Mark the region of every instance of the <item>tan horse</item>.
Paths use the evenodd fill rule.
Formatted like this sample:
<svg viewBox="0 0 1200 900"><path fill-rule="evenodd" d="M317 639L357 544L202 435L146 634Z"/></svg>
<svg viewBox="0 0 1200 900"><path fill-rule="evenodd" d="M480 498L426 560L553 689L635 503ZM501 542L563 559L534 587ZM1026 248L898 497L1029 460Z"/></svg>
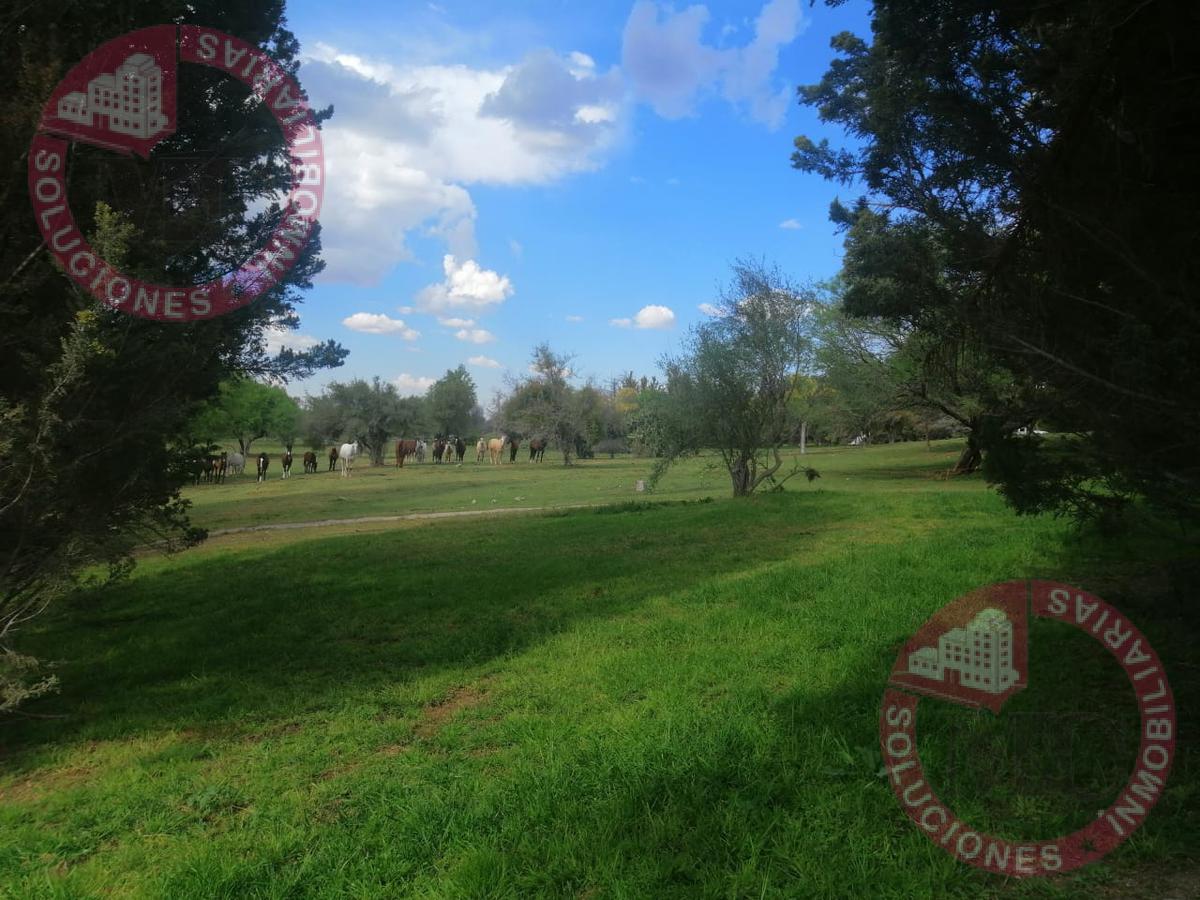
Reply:
<svg viewBox="0 0 1200 900"><path fill-rule="evenodd" d="M491 463L495 465L502 464L502 451L508 440L507 436L503 436L491 439L487 442L487 447Z"/></svg>
<svg viewBox="0 0 1200 900"><path fill-rule="evenodd" d="M480 438L477 443L476 450L477 451L476 462L482 462L487 451L487 443L484 438Z"/></svg>

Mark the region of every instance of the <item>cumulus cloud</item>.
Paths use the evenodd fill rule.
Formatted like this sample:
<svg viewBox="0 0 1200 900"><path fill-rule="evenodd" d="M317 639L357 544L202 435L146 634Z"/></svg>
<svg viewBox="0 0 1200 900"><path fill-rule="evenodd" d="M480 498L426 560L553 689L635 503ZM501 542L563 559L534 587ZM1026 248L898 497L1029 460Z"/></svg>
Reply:
<svg viewBox="0 0 1200 900"><path fill-rule="evenodd" d="M704 315L712 317L719 317L723 315L722 310L718 307L712 304L706 302L698 305L698 308Z"/></svg>
<svg viewBox="0 0 1200 900"><path fill-rule="evenodd" d="M610 325L621 328L656 329L667 329L674 325L676 318L674 313L670 308L660 305L648 305L643 307L631 318L614 318L609 320Z"/></svg>
<svg viewBox="0 0 1200 900"><path fill-rule="evenodd" d="M639 310L634 319L635 326L641 329L663 329L672 327L675 321L675 314L670 308L660 305L648 305Z"/></svg>
<svg viewBox="0 0 1200 900"><path fill-rule="evenodd" d="M454 336L459 340L470 343L479 344L493 343L496 339L495 335L485 329L462 329L456 332Z"/></svg>
<svg viewBox="0 0 1200 900"><path fill-rule="evenodd" d="M720 48L704 43L703 34L710 18L707 6L693 5L678 11L648 0L639 0L631 11L624 28L622 44L622 67L638 96L666 118L679 118L692 114L698 101L706 95L717 94L746 111L753 119L774 128L781 124L791 96L791 85L775 77L780 50L794 40L805 25L799 0L768 0L754 22L754 36L746 46Z"/></svg>
<svg viewBox="0 0 1200 900"><path fill-rule="evenodd" d="M466 259L460 263L453 254L446 254L443 259L444 281L428 286L418 293L416 300L418 308L427 312L439 313L459 309L477 313L486 311L500 304L515 291L509 278L491 270L484 269L472 259Z"/></svg>
<svg viewBox="0 0 1200 900"><path fill-rule="evenodd" d="M501 363L494 359L483 355L472 356L467 359L467 363L473 366L488 368L501 368Z"/></svg>
<svg viewBox="0 0 1200 900"><path fill-rule="evenodd" d="M402 373L392 379L391 383L395 385L401 396L408 396L423 395L436 381L434 377L417 376L406 373Z"/></svg>
<svg viewBox="0 0 1200 900"><path fill-rule="evenodd" d="M787 230L799 230L803 228L803 226L796 218L789 218L779 223L779 228Z"/></svg>
<svg viewBox="0 0 1200 900"><path fill-rule="evenodd" d="M384 314L376 314L364 312L357 312L342 320L342 324L349 329L363 333L383 335L396 334L409 341L415 340L420 337L420 333L410 327L402 320L392 318Z"/></svg>
<svg viewBox="0 0 1200 900"><path fill-rule="evenodd" d="M622 131L624 89L616 70L600 76L582 54L562 57L544 50L511 67L491 69L454 65L398 65L367 59L318 42L305 58L300 76L315 107L333 102L338 112L322 129L328 183L322 212L324 279L375 285L399 262L413 258L406 237L415 232L443 240L448 251L461 258L474 257L476 210L468 189L471 184L504 185L549 183L568 174L595 168Z"/></svg>

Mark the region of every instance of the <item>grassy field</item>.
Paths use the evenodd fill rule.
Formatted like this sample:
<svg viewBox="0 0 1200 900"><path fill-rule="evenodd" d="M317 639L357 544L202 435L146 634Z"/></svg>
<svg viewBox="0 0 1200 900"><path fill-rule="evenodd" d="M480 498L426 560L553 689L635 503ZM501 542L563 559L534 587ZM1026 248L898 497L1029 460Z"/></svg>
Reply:
<svg viewBox="0 0 1200 900"><path fill-rule="evenodd" d="M613 504L521 515L229 535L172 558L148 556L128 583L71 597L26 636L28 651L61 660L62 691L0 726L0 892L13 897L763 897L1188 896L1200 843L1197 632L1167 594L1158 562L1181 548L1151 535L1113 547L1072 535L1061 521L1014 518L978 479L941 479L955 446L902 445L812 454L823 478L778 493L733 502L724 477L697 460L676 469L650 498L632 492L647 463L631 459L556 466L391 469L193 488L197 522L216 527L496 505ZM1167 664L1182 722L1176 769L1148 824L1106 862L1053 882L1011 882L964 867L931 845L903 815L880 773L876 718L887 675L901 644L936 608L981 583L1037 575L1082 584L1119 606L1141 626ZM966 818L1009 837L1044 838L1082 826L1124 783L1136 751L1136 713L1125 677L1092 641L1047 625L1032 632L1031 687L1001 716L922 704L921 752L940 795Z"/></svg>

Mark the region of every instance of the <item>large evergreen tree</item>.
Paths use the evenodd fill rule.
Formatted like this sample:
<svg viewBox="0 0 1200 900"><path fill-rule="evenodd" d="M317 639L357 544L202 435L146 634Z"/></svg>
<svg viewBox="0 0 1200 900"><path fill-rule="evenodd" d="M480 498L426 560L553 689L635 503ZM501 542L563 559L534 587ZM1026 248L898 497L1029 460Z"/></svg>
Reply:
<svg viewBox="0 0 1200 900"><path fill-rule="evenodd" d="M848 307L856 314L885 316L924 330L952 354L963 351L1007 371L1023 395L1022 419L1047 421L1068 437L1046 442L1013 439L1005 426L983 435L990 473L1018 510L1104 515L1135 495L1182 516L1200 515L1200 469L1190 443L1200 425L1198 277L1200 270L1194 214L1200 153L1200 60L1191 47L1200 12L1192 3L1085 0L1077 3L880 0L873 5L871 42L843 33L832 41L839 55L819 84L800 89L801 99L860 142L857 149L841 150L801 137L796 140L795 167L866 188L866 196L854 211L835 206L835 217L847 226Z"/></svg>
<svg viewBox="0 0 1200 900"><path fill-rule="evenodd" d="M166 22L208 25L259 46L291 73L297 68L298 43L286 27L281 0L235 3L212 0L148 0L101 4L48 0L0 14L0 51L5 61L6 87L0 97L0 537L0 645L84 566L99 562L123 570L131 547L152 536L178 542L196 538L179 495L194 450L186 445L187 424L202 401L214 397L221 382L233 373L287 379L340 363L346 352L331 341L306 352L266 352L267 329L295 327L298 296L321 266L317 236L281 283L247 307L208 321L185 324L147 322L103 307L69 283L43 246L27 195L26 153L43 105L62 76L95 47L128 31ZM104 258L135 276L176 284L200 283L229 271L251 256L274 227L290 175L285 143L273 119L240 82L206 67L183 65L180 70L177 132L157 147L148 161L74 143L66 174L71 207L81 228Z"/></svg>

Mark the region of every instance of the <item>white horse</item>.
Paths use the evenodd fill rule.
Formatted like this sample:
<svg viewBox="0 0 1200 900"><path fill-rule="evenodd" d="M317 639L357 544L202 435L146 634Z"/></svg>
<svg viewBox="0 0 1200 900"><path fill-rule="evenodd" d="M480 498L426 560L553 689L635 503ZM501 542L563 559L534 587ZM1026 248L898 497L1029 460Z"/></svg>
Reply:
<svg viewBox="0 0 1200 900"><path fill-rule="evenodd" d="M345 443L341 445L338 456L340 463L342 477L349 477L353 462L359 451L359 445L357 441L353 443Z"/></svg>
<svg viewBox="0 0 1200 900"><path fill-rule="evenodd" d="M482 438L480 438L477 443L476 448L476 463L482 462L487 451L487 442Z"/></svg>
<svg viewBox="0 0 1200 900"><path fill-rule="evenodd" d="M427 443L422 439L417 439L415 454L418 463L424 463L427 450Z"/></svg>

